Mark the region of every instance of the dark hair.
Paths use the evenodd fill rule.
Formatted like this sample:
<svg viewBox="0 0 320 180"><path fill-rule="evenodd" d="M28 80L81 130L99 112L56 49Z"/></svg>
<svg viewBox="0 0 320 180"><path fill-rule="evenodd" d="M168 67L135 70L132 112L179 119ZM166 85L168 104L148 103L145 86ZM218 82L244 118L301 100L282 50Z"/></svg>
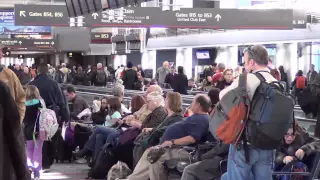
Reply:
<svg viewBox="0 0 320 180"><path fill-rule="evenodd" d="M299 70L297 74L299 76L303 76L303 71L301 70Z"/></svg>
<svg viewBox="0 0 320 180"><path fill-rule="evenodd" d="M253 45L255 46L250 46L244 51L248 53L248 57L249 59L253 59L258 65L263 65L267 66L269 62L269 59L267 50L263 46L259 45Z"/></svg>
<svg viewBox="0 0 320 180"><path fill-rule="evenodd" d="M215 63L214 61L212 64L213 67L216 67L217 65L216 61Z"/></svg>
<svg viewBox="0 0 320 180"><path fill-rule="evenodd" d="M62 66L61 65L57 65L56 68L57 70L62 68Z"/></svg>
<svg viewBox="0 0 320 180"><path fill-rule="evenodd" d="M48 65L44 63L42 63L38 65L38 70L37 68L38 74L47 74L49 70L48 67Z"/></svg>
<svg viewBox="0 0 320 180"><path fill-rule="evenodd" d="M211 101L211 108L213 109L215 106L219 101L219 97L220 89L216 88L211 89L208 93L208 95Z"/></svg>
<svg viewBox="0 0 320 180"><path fill-rule="evenodd" d="M168 101L169 107L171 111L176 112L182 112L182 98L180 93L174 92L167 92L166 94L166 98Z"/></svg>
<svg viewBox="0 0 320 180"><path fill-rule="evenodd" d="M127 63L127 68L132 68L133 67L133 63L129 61Z"/></svg>
<svg viewBox="0 0 320 180"><path fill-rule="evenodd" d="M122 113L121 108L121 103L119 98L114 96L112 97L110 97L107 101L108 106L109 104L109 110L111 111L110 114L111 114L117 111L121 113Z"/></svg>
<svg viewBox="0 0 320 180"><path fill-rule="evenodd" d="M184 74L184 70L183 66L178 66L178 74Z"/></svg>
<svg viewBox="0 0 320 180"><path fill-rule="evenodd" d="M157 85L158 84L156 79L151 79L150 84L151 85Z"/></svg>
<svg viewBox="0 0 320 180"><path fill-rule="evenodd" d="M209 112L211 108L211 102L209 98L208 98L204 95L200 95L194 100L198 103L199 103L202 109L202 111L207 112Z"/></svg>
<svg viewBox="0 0 320 180"><path fill-rule="evenodd" d="M278 68L281 74L282 73L286 73L284 72L284 68L281 64L281 66L278 67L280 68Z"/></svg>
<svg viewBox="0 0 320 180"><path fill-rule="evenodd" d="M136 112L146 103L144 98L143 97L139 95L136 95L132 97L131 104L131 111L132 113Z"/></svg>
<svg viewBox="0 0 320 180"><path fill-rule="evenodd" d="M74 87L72 86L68 86L64 89L69 93L76 93L76 91Z"/></svg>

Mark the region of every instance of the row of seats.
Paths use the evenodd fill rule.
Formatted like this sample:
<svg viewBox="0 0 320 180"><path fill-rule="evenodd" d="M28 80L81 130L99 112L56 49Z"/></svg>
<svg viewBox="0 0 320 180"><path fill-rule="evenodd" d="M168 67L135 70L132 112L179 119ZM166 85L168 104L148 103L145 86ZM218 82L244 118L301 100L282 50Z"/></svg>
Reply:
<svg viewBox="0 0 320 180"><path fill-rule="evenodd" d="M84 89L81 89L81 86L77 86L77 90L79 94L89 102L92 103L93 101L94 100L107 94L110 94L110 97L113 92L111 88L92 87ZM299 106L296 106L294 110L294 114L300 125L304 128L312 135L314 134L316 119L313 119L306 116ZM133 95L137 95L138 94L143 95L144 92L140 91L135 91L125 90L124 104L129 104ZM185 110L190 104L191 103L194 96L186 95L182 95L183 101L183 106Z"/></svg>

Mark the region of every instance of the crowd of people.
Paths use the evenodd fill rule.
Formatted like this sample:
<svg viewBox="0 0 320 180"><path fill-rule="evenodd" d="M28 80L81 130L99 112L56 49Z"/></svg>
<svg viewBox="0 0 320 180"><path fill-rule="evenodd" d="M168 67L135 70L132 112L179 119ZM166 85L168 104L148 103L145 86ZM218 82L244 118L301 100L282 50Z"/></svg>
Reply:
<svg viewBox="0 0 320 180"><path fill-rule="evenodd" d="M175 74L175 67L169 67L168 62L164 62L162 67L157 70L154 84L145 85L145 95L134 95L128 107L123 102L125 89L136 89L138 83L142 86L144 76L140 67L134 67L129 61L126 67L120 67L113 71L103 68L102 64L98 64L96 69L90 68L84 72L80 66L69 70L64 63L54 69L46 64L38 64L36 75L31 75L31 79L23 86L24 79L20 73L22 67L12 70L1 65L0 74L0 104L2 125L1 146L0 179L13 180L31 180L31 173L34 179L40 179L41 175L53 165L54 161L72 160L73 155L79 160L84 158L90 167L88 177L101 179L107 177L111 179L148 180L165 180L170 179L170 175L176 171L182 180L200 180L219 179L225 180L272 179L280 179L280 176L273 177L273 171L280 171L298 161L305 164L312 160L312 155L320 150L320 143L317 132L313 138L294 119L290 119L292 126L283 128L286 133L281 136L278 148L265 150L252 145L244 146L244 138L236 144L221 142L209 128L215 120L213 115L219 110L218 105L228 94L233 93L240 83L240 74L245 74L247 79L246 87L250 102L254 101L256 89L260 86L261 82L255 74L259 73L267 83L287 79L283 67L278 70L271 68L266 49L262 46L257 45L244 52L244 69L240 68L235 72L231 69L227 69L223 63L213 64L212 68L204 72L205 78L201 86L209 91L196 94L189 108L183 109L182 94L187 94L188 87L193 86L184 74L183 67L177 67L179 73ZM113 77L115 81L113 94L94 101L92 107L79 95L72 84L85 84L85 78L80 78L82 71L88 78L89 85L105 86L109 77ZM54 112L59 126L50 140L43 138L42 130L46 128L41 120L55 120L42 115ZM298 96L302 96L304 91L318 76L312 67L304 82L305 86L301 87L300 70L291 86L301 90ZM164 93L165 84L169 84L173 88L173 92ZM191 153L187 147L195 147L196 154ZM228 163L224 169L220 164L224 160ZM310 86L311 92L318 89ZM189 162L184 167L180 162Z"/></svg>

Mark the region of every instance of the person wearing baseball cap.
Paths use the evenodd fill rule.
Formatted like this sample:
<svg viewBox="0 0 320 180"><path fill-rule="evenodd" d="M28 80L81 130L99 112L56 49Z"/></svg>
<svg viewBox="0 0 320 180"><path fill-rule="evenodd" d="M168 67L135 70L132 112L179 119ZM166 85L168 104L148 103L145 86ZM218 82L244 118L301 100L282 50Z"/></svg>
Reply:
<svg viewBox="0 0 320 180"><path fill-rule="evenodd" d="M25 108L26 110L25 103L26 99L24 90L20 82L20 81L14 72L8 68L3 65L3 52L6 51L7 47L0 43L0 81L4 82L9 88L10 90L10 92L17 105L20 116L21 123L23 119L25 114Z"/></svg>

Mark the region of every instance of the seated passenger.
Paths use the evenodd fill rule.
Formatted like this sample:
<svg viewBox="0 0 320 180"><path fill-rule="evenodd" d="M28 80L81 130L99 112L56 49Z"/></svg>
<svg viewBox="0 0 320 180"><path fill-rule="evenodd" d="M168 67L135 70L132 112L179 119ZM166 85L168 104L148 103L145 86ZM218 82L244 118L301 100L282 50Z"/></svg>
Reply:
<svg viewBox="0 0 320 180"><path fill-rule="evenodd" d="M146 150L135 168L133 174L128 177L129 180L160 180L167 179L167 174L165 171L164 162L171 159L189 160L189 153L186 151L179 148L169 147L175 145L182 146L189 145L193 145L202 142L207 134L208 130L208 121L209 119L208 112L211 106L210 98L205 95L198 94L194 99L191 105L191 109L195 114L191 116L185 120L174 124L169 127L165 132L160 141L161 147L165 148L166 152L155 162L151 164L148 159L147 156L151 149Z"/></svg>
<svg viewBox="0 0 320 180"><path fill-rule="evenodd" d="M121 110L123 114L127 114L131 113L122 102L123 102L124 92L125 89L123 85L120 84L116 84L113 90L113 96L115 96L119 98L121 102Z"/></svg>
<svg viewBox="0 0 320 180"><path fill-rule="evenodd" d="M167 110L168 114L167 118L158 126L154 128L144 128L141 133L137 138L135 143L136 145L133 152L134 152L134 166L139 161L143 153L146 149L159 143L161 137L166 129L171 125L182 120L183 119L182 112L182 99L180 94L175 92L168 92L167 95L165 102L165 109ZM142 139L138 138L140 137L144 137Z"/></svg>
<svg viewBox="0 0 320 180"><path fill-rule="evenodd" d="M131 115L124 120L125 125L142 128L140 129L154 127L159 125L167 115L166 111L163 107L163 100L161 95L155 96L157 92L154 92L154 94L152 93L148 95L148 100L147 98L148 105L148 109L153 113L151 113L141 122L135 120L134 116ZM120 132L113 128L105 127L98 127L92 134L82 150L75 154L77 157L81 157L86 156L89 152L94 152L94 158L97 157L98 153L105 143L109 135L115 132L120 136Z"/></svg>
<svg viewBox="0 0 320 180"><path fill-rule="evenodd" d="M290 127L287 133L284 137L282 143L280 147L277 151L276 153L275 166L276 170L281 170L283 166L295 160L303 160L305 156L309 156L312 153L320 150L320 141L313 138L309 136L309 134L302 129L299 125L295 123L295 129L291 128Z"/></svg>
<svg viewBox="0 0 320 180"><path fill-rule="evenodd" d="M142 106L139 110L134 113L133 112L133 116L128 116L128 118L134 118L133 120L139 121L143 121L151 112L148 108L147 104L146 104ZM144 96L145 100L149 94L153 92L156 92L163 93L161 87L157 85L153 85L149 86Z"/></svg>
<svg viewBox="0 0 320 180"><path fill-rule="evenodd" d="M71 119L76 120L78 120L82 118L83 117L91 115L88 103L81 97L76 94L76 90L72 86L68 86L64 91L64 93L66 97L67 98L69 103L71 103L70 110ZM85 109L89 110L88 112L84 113L82 113Z"/></svg>
<svg viewBox="0 0 320 180"><path fill-rule="evenodd" d="M100 102L101 103L100 110L98 112L92 113L91 118L94 124L99 125L103 125L105 123L106 117L108 114L107 97L103 97Z"/></svg>
<svg viewBox="0 0 320 180"><path fill-rule="evenodd" d="M121 119L121 113L122 115L121 107L121 103L119 98L117 97L112 97L108 99L107 104L108 116L107 114L106 119L104 125L105 126L110 127L116 123L117 121L117 120Z"/></svg>
<svg viewBox="0 0 320 180"><path fill-rule="evenodd" d="M133 114L138 111L139 111L142 106L146 103L145 99L141 96L140 95L136 95L132 97L131 101L130 105L131 103L130 108L131 114Z"/></svg>

